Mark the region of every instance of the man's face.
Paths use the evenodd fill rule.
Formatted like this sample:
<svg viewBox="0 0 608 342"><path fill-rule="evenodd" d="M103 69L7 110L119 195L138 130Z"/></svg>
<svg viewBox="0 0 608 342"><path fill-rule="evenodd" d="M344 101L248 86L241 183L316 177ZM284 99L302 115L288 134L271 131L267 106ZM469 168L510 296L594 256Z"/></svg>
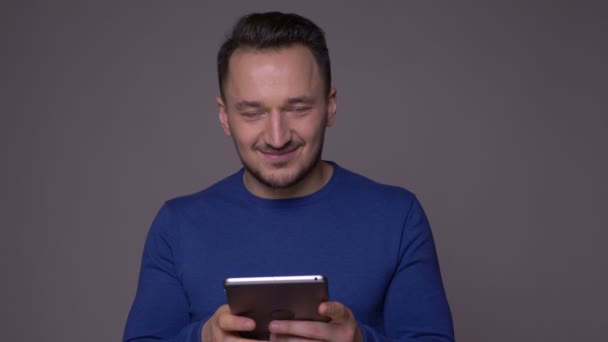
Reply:
<svg viewBox="0 0 608 342"><path fill-rule="evenodd" d="M225 133L233 138L238 154L246 170L245 179L249 186L259 190L288 189L302 183L310 182L312 178L319 176L321 154L325 128L333 124L336 108L336 93L334 88L328 94L324 92L325 87L320 71L310 50L302 45L294 45L289 47L267 50L237 49L230 58L229 70L224 87L224 100L218 97L217 101L220 111L219 118Z"/></svg>

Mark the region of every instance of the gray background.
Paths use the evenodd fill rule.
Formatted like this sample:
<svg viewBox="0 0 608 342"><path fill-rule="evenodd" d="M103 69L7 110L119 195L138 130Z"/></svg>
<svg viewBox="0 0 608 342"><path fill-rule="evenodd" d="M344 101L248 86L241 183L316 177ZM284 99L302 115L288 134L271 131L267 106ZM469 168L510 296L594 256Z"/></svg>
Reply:
<svg viewBox="0 0 608 342"><path fill-rule="evenodd" d="M230 139L224 137L217 120L215 55L223 36L238 16L249 11L277 9L307 15L326 30L338 94L338 121L328 132L324 157L379 181L405 186L418 194L430 217L437 244L444 279L459 341L599 341L605 337L608 278L606 242L608 235L608 155L606 6L600 2L378 2L362 4L347 2L177 2L161 1L71 2L19 1L0 4L2 50L1 79L2 243L2 341L119 341L135 291L143 242L150 222L164 200L204 188L240 167Z"/></svg>

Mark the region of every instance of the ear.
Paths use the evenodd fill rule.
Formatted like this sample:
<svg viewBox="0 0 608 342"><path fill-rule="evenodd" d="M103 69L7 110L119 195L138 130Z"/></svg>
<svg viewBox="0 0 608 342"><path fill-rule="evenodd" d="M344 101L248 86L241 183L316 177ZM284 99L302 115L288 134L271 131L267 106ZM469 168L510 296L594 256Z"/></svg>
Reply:
<svg viewBox="0 0 608 342"><path fill-rule="evenodd" d="M219 112L219 120L224 131L224 132L227 136L231 136L231 133L228 121L226 106L223 100L219 95L217 98L216 96L216 102L218 106Z"/></svg>
<svg viewBox="0 0 608 342"><path fill-rule="evenodd" d="M337 89L335 88L331 88L327 100L327 111L328 115L327 122L327 127L331 127L334 123L337 110Z"/></svg>

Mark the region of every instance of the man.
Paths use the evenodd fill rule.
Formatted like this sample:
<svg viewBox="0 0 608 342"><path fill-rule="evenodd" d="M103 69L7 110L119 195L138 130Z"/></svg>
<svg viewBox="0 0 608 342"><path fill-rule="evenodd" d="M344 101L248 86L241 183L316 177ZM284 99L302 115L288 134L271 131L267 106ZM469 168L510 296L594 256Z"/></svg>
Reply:
<svg viewBox="0 0 608 342"><path fill-rule="evenodd" d="M334 123L336 111L336 89L331 87L330 63L323 32L312 22L300 16L275 12L244 16L218 52L218 72L221 96L217 98L220 122L226 134L232 138L244 168L201 192L168 201L160 210L151 227L145 246L137 294L125 330L124 341L237 341L241 338L238 332L253 330L255 322L247 318L231 315L222 290L223 279L229 277L322 274L328 277L331 302L320 304L319 313L330 318L330 322L274 321L269 326L272 341L294 341L313 340L347 342L396 340L407 341L453 341L451 316L442 285L434 244L427 219L415 196L406 190L377 183L321 159L325 129Z"/></svg>

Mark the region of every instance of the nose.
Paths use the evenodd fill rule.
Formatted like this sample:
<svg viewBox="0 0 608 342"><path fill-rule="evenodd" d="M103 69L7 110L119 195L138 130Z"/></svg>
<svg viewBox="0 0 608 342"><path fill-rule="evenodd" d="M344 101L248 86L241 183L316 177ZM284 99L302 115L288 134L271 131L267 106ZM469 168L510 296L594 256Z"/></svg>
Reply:
<svg viewBox="0 0 608 342"><path fill-rule="evenodd" d="M290 131L287 119L280 111L274 111L270 113L268 122L266 138L266 143L275 149L280 149L290 142Z"/></svg>

